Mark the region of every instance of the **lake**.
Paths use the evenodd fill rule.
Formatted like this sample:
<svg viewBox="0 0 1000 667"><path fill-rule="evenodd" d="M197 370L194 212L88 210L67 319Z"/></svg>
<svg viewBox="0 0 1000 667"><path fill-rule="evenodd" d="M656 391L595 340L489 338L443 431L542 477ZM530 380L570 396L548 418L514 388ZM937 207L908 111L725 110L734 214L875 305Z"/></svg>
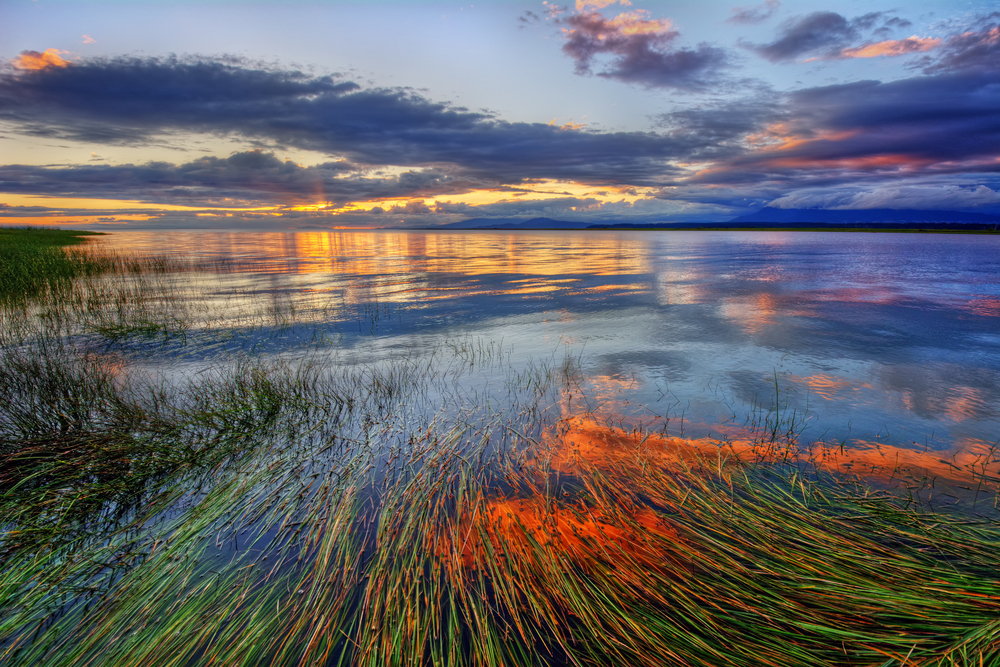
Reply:
<svg viewBox="0 0 1000 667"><path fill-rule="evenodd" d="M295 307L297 322L285 323L284 345L268 342L267 353L286 354L311 348L294 329L323 322L337 333L330 346L340 361L369 362L431 350L450 339L496 341L520 359L579 354L594 392L615 397L619 412L626 402L671 419L700 435L757 407L772 410L776 404L796 410L808 438L947 450L1000 440L1000 240L997 236L870 233L703 232L368 232L236 233L126 232L100 241L123 251L238 263L222 282L214 275L196 291L200 299L230 302L233 291L257 291Z"/></svg>
<svg viewBox="0 0 1000 667"><path fill-rule="evenodd" d="M89 241L97 268L0 309L0 659L11 665L550 665L811 666L997 664L1000 647L1000 237L978 235L738 232L377 231L275 233L120 232Z"/></svg>

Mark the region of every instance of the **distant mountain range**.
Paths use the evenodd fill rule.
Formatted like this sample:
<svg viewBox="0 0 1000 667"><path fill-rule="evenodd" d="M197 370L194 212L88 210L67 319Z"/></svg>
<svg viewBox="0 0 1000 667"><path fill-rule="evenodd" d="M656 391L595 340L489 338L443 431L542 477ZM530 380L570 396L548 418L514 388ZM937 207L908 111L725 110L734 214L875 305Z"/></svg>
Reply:
<svg viewBox="0 0 1000 667"><path fill-rule="evenodd" d="M540 217L527 220L512 218L478 218L442 225L441 228L458 229L580 229L587 228L592 223L553 220L549 218Z"/></svg>
<svg viewBox="0 0 1000 667"><path fill-rule="evenodd" d="M1000 223L1000 216L954 211L922 210L870 209L844 210L805 209L786 209L766 207L756 213L740 216L729 222L733 224L790 223L818 223L842 226L852 226L856 224L889 223Z"/></svg>
<svg viewBox="0 0 1000 667"><path fill-rule="evenodd" d="M766 207L756 213L740 216L728 221L714 222L586 222L557 220L542 217L525 220L517 218L476 218L434 227L444 229L591 229L600 228L609 229L650 228L673 229L751 227L787 227L816 226L878 228L915 228L948 229L954 227L962 229L996 229L1000 223L1000 216L957 211L876 209L840 210L812 209L787 209Z"/></svg>

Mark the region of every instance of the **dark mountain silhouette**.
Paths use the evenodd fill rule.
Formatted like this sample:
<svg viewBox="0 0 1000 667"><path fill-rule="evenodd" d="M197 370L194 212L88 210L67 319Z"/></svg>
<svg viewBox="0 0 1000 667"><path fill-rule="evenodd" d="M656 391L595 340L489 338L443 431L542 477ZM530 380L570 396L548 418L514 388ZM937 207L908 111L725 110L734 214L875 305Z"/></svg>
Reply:
<svg viewBox="0 0 1000 667"><path fill-rule="evenodd" d="M549 218L540 217L527 220L512 218L478 218L442 225L441 228L454 229L579 229L586 228L589 223L554 220Z"/></svg>
<svg viewBox="0 0 1000 667"><path fill-rule="evenodd" d="M828 227L838 228L971 230L1000 229L1000 216L958 211L882 209L835 210L823 209L786 209L766 207L758 212L737 217L728 221L710 222L682 222L670 221L643 222L597 221L583 222L556 220L542 217L525 220L518 218L475 218L433 227L437 229L496 229L500 230L561 229L699 229L754 227L786 228L805 227Z"/></svg>
<svg viewBox="0 0 1000 667"><path fill-rule="evenodd" d="M925 210L869 209L845 210L807 209L786 209L766 207L756 213L740 216L729 221L733 225L758 225L772 223L819 223L840 226L855 226L859 224L888 223L896 224L909 223L964 223L995 224L1000 222L1000 216L957 211Z"/></svg>

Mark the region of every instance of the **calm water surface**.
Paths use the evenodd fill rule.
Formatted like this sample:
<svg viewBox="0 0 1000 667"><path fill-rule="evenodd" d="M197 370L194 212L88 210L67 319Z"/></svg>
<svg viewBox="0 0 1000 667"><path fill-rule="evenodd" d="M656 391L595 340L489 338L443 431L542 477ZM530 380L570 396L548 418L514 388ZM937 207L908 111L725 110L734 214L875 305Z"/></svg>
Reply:
<svg viewBox="0 0 1000 667"><path fill-rule="evenodd" d="M740 232L371 232L243 233L124 232L105 237L101 242L117 250L206 260L227 266L227 272L195 272L182 278L189 299L214 317L246 317L240 295L263 295L275 314L273 322L256 330L252 354L328 356L337 363L369 363L430 353L444 345L494 343L509 351L513 360L581 358L590 400L607 401L615 413L669 417L672 430L702 435L777 407L800 421L806 438L940 450L996 443L1000 430L1000 237L967 235ZM184 370L199 362L199 356L166 347L142 351L147 363ZM205 358L233 351L206 338L200 354Z"/></svg>

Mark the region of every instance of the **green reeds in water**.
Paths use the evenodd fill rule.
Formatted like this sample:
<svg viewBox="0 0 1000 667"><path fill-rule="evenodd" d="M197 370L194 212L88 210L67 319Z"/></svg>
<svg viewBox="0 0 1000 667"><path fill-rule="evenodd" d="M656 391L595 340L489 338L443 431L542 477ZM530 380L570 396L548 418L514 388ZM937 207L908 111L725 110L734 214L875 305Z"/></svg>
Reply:
<svg viewBox="0 0 1000 667"><path fill-rule="evenodd" d="M139 390L136 381L103 384L105 395L119 390L144 407L94 409L68 429L125 431L156 459L155 438L173 442L187 457L145 477L146 501L88 538L86 511L69 507L82 488L97 496L110 479L48 465L47 490L68 489L43 502L51 511L49 539L22 544L18 532L41 521L4 505L6 575L0 583L6 658L12 664L601 665L927 665L996 664L1000 599L998 526L991 518L924 513L900 497L839 486L824 475L744 456L746 461L649 457L655 438L609 431L608 442L629 452L600 468L581 460L571 469L553 467L550 446L558 446L561 420L544 416L558 392L561 374L539 364L531 381L511 369L510 402L502 412L473 407L455 375L468 361L458 358L444 375L420 363L339 375L327 369L247 365L151 396ZM53 410L47 427L62 434L60 415L72 409ZM59 527L72 525L74 540L59 542ZM771 432L761 434L761 447L774 447Z"/></svg>
<svg viewBox="0 0 1000 667"><path fill-rule="evenodd" d="M560 413L568 391L588 406L579 359L518 364L501 345L458 340L425 357L351 367L326 359L281 364L248 355L207 362L195 376L169 379L138 370L121 351L80 346L72 334L85 329L87 308L61 309L59 327L45 328L10 315L0 325L0 559L0 661L13 665L732 665L927 666L1000 664L1000 529L994 511L1000 460L977 460L977 504L968 511L934 512L893 489L875 492L860 479L844 479L794 455L798 435L790 416L774 411L756 423L749 449L676 453L656 422L627 430L594 419L607 456L568 455L578 414ZM139 280L128 303L145 303L157 317L156 289Z"/></svg>
<svg viewBox="0 0 1000 667"><path fill-rule="evenodd" d="M108 269L107 262L71 248L85 242L90 232L35 228L0 228L0 304L22 302L42 295L48 292L63 289L79 276L92 275Z"/></svg>

